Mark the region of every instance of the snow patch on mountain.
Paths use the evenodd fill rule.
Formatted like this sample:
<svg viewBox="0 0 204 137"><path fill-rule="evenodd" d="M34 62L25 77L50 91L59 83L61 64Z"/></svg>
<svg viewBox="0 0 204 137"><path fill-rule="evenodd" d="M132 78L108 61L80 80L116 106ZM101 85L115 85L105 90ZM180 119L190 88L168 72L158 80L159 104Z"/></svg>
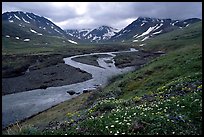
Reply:
<svg viewBox="0 0 204 137"><path fill-rule="evenodd" d="M138 38L148 34L152 31L154 30L154 29L158 24L156 26L152 27L151 27L146 31L140 35L135 38Z"/></svg>
<svg viewBox="0 0 204 137"><path fill-rule="evenodd" d="M31 41L29 40L31 39L25 39L22 41L27 42Z"/></svg>
<svg viewBox="0 0 204 137"><path fill-rule="evenodd" d="M145 37L145 38L140 41L144 41L150 37L148 36Z"/></svg>
<svg viewBox="0 0 204 137"><path fill-rule="evenodd" d="M137 34L132 37L134 38L138 36L139 35Z"/></svg>
<svg viewBox="0 0 204 137"><path fill-rule="evenodd" d="M88 37L88 39L92 37L92 34L89 34Z"/></svg>
<svg viewBox="0 0 204 137"><path fill-rule="evenodd" d="M30 32L37 33L35 30L31 29L29 30L32 31Z"/></svg>
<svg viewBox="0 0 204 137"><path fill-rule="evenodd" d="M146 44L140 44L139 46L141 47L145 45Z"/></svg>
<svg viewBox="0 0 204 137"><path fill-rule="evenodd" d="M19 20L21 20L18 16L14 14L14 17L18 19Z"/></svg>
<svg viewBox="0 0 204 137"><path fill-rule="evenodd" d="M55 29L54 28L55 31L61 34L62 34L59 30Z"/></svg>
<svg viewBox="0 0 204 137"><path fill-rule="evenodd" d="M162 30L160 30L160 31L152 33L153 35L158 34L162 32Z"/></svg>
<svg viewBox="0 0 204 137"><path fill-rule="evenodd" d="M163 24L162 22L159 26L154 29L154 31L158 29L162 26L163 26Z"/></svg>
<svg viewBox="0 0 204 137"><path fill-rule="evenodd" d="M93 40L97 40L96 39L100 40L101 38L102 37L94 36Z"/></svg>
<svg viewBox="0 0 204 137"><path fill-rule="evenodd" d="M32 18L31 18L27 13L26 16L32 20L34 19Z"/></svg>
<svg viewBox="0 0 204 137"><path fill-rule="evenodd" d="M142 26L146 23L143 23L139 26Z"/></svg>
<svg viewBox="0 0 204 137"><path fill-rule="evenodd" d="M68 40L69 42L75 44L79 44L77 42L70 40Z"/></svg>
<svg viewBox="0 0 204 137"><path fill-rule="evenodd" d="M31 23L28 21L27 21L22 17L22 20L27 23Z"/></svg>
<svg viewBox="0 0 204 137"><path fill-rule="evenodd" d="M138 42L138 40L133 40L133 42Z"/></svg>
<svg viewBox="0 0 204 137"><path fill-rule="evenodd" d="M172 23L173 26L180 21L175 21L177 22Z"/></svg>
<svg viewBox="0 0 204 137"><path fill-rule="evenodd" d="M12 17L13 16L9 16L8 20L10 20Z"/></svg>
<svg viewBox="0 0 204 137"><path fill-rule="evenodd" d="M103 35L103 39L107 39L113 36L114 34L115 36L115 33L111 31L108 30L108 33L106 33Z"/></svg>

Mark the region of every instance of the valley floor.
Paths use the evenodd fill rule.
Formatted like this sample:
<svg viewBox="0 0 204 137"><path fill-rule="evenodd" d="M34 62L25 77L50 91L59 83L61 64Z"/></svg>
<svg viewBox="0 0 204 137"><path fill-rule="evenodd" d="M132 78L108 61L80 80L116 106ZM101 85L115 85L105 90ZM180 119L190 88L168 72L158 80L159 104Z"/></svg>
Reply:
<svg viewBox="0 0 204 137"><path fill-rule="evenodd" d="M59 86L68 85L75 83L82 82L88 80L92 78L91 74L86 73L86 72L68 65L61 63L59 63L59 64L47 67L41 68L42 69L33 70L23 75L17 77L7 78L3 78L2 81L2 94L4 95L8 94L21 92L30 90L35 89L43 89L49 87L55 87Z"/></svg>

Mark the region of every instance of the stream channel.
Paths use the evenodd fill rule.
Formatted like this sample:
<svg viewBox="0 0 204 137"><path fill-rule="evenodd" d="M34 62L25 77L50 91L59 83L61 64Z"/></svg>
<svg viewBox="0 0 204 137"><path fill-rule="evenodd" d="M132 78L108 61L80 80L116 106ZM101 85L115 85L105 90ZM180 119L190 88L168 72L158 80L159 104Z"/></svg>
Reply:
<svg viewBox="0 0 204 137"><path fill-rule="evenodd" d="M53 106L82 94L84 90L89 90L94 89L98 87L103 87L107 85L110 78L114 76L128 72L134 70L134 67L128 67L121 69L117 68L113 59L114 56L116 56L115 53L130 52L138 52L133 47L128 51L108 52L79 55L64 58L65 64L81 69L92 75L92 79L83 82L67 85L56 87L49 87L45 89L38 89L27 91L11 94L2 96L2 129L13 123L26 119ZM98 67L90 65L77 62L71 59L78 57L94 55L98 55L101 54L106 54L110 57L97 58L98 64L102 67ZM70 95L66 92L72 90L79 94Z"/></svg>

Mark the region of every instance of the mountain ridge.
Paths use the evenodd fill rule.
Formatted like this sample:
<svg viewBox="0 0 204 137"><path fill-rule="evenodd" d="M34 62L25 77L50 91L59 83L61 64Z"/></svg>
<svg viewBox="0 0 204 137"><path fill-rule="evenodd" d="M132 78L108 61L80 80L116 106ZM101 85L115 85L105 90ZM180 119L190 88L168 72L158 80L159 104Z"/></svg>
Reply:
<svg viewBox="0 0 204 137"><path fill-rule="evenodd" d="M24 40L29 38L26 37L33 34L40 36L44 35L60 37L67 39L68 42L73 44L84 43L100 43L127 42L132 42L130 43L139 42L143 42L149 39L158 35L166 33L172 31L176 29L181 29L201 20L202 19L196 18L192 18L181 20L174 20L169 18L163 19L157 18L143 17L139 17L121 30L114 28L110 26L103 25L95 28L83 29L68 29L64 30L45 17L30 12L14 11L10 12L4 12L2 15L2 25L3 27L2 36L9 37L24 37ZM12 30L7 28L6 26L12 27ZM14 36L15 34L19 34L19 36Z"/></svg>

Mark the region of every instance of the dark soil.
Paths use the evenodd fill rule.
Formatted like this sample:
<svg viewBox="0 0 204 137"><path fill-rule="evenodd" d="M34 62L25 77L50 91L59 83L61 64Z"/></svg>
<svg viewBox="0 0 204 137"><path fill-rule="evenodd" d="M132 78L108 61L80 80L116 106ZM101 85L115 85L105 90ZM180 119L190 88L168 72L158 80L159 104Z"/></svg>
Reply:
<svg viewBox="0 0 204 137"><path fill-rule="evenodd" d="M45 89L48 87L53 87L67 85L84 81L88 80L92 78L91 74L86 73L86 72L81 70L62 63L59 63L59 64L42 68L43 69L37 69L20 76L11 78L3 78L2 81L2 95L3 95L20 92L35 89Z"/></svg>
<svg viewBox="0 0 204 137"><path fill-rule="evenodd" d="M165 53L161 53L155 52L156 53L144 51L139 51L137 52L121 53L117 53L115 57L114 56L115 64L118 68L122 68L132 66L140 67L140 66L145 64L146 63L151 59L159 56Z"/></svg>

